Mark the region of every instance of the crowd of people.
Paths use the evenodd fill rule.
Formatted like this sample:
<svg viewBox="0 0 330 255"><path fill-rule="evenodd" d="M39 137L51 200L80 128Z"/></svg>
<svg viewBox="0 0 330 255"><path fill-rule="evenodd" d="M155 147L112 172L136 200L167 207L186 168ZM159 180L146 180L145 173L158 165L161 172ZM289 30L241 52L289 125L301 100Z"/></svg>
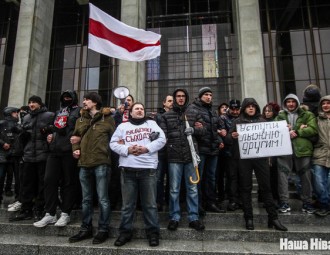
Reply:
<svg viewBox="0 0 330 255"><path fill-rule="evenodd" d="M179 227L182 214L182 205L184 201L190 228L201 231L206 228L201 219L207 212L220 213L243 210L246 230L254 230L252 198L253 171L258 183L258 200L263 203L268 215L268 227L281 231L289 230L278 220L278 214L291 211L288 188L291 172L295 172L297 192L302 202L301 212L324 217L330 214L329 200L330 140L330 95L322 97L318 86L311 84L304 90L302 104L296 94L287 94L281 105L271 101L261 108L255 98L233 99L218 106L217 111L213 109L212 100L213 95L211 87L202 87L191 103L186 89L179 88L164 98L162 107L157 114L147 115L143 104L135 101L132 95L127 96L125 103L116 108L103 106L101 96L95 92L85 93L81 108L78 104L77 94L69 89L60 95L60 109L55 113L49 112L39 96L34 95L29 98L27 106L19 108L9 106L3 109L3 118L0 122L0 203L4 193L10 196L8 189L15 178L15 201L7 206L11 213L9 221L34 220L33 225L39 229L53 223L58 227L64 227L69 223L72 210L79 208L82 212L81 227L77 234L69 238L69 243L93 238L92 244L99 244L108 239L111 213L117 204L121 204L121 220L118 237L113 245L120 246L132 240L134 211L138 208L142 210L146 234L150 246L159 246L159 225L158 212L168 208L169 219L167 229L174 232ZM254 123L286 120L293 152L293 155L243 159L239 152L237 124ZM98 233L93 234L93 210L98 204Z"/></svg>

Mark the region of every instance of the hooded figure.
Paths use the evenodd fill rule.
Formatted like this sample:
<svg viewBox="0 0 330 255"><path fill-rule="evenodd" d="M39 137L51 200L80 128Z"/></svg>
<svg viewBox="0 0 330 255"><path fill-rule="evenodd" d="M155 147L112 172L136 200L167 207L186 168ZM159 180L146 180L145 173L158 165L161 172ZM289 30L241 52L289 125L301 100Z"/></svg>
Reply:
<svg viewBox="0 0 330 255"><path fill-rule="evenodd" d="M187 193L187 203L189 226L201 232L205 227L199 220L198 203L198 194L197 185L190 182L188 178L192 177L195 181L197 177L192 161L192 158L189 144L187 136L191 134L195 145L195 150L197 147L195 136L203 135L206 130L197 123L203 124L203 120L198 112L193 109L187 109L189 98L187 91L181 88L175 90L173 94L173 110L163 114L160 122L160 126L163 130L167 139L167 151L169 167L169 178L170 194L169 198L170 202L169 214L170 220L167 228L172 231L177 229L181 217L179 199L181 182L181 178L185 178L185 182ZM186 128L186 118L189 123L190 128Z"/></svg>
<svg viewBox="0 0 330 255"><path fill-rule="evenodd" d="M50 127L57 137L50 143L50 150L56 153L63 152L65 153L69 151L71 155L72 146L70 142L70 138L72 134L75 127L76 120L80 117L80 107L78 107L78 101L76 92L71 90L67 90L62 93L60 97L61 109L56 112L54 123L52 127Z"/></svg>
<svg viewBox="0 0 330 255"><path fill-rule="evenodd" d="M252 201L251 197L252 187L252 174L254 170L260 190L260 194L264 203L264 206L268 214L268 227L271 228L282 231L287 231L286 227L282 225L278 218L270 187L270 172L268 162L268 158L255 158L243 159L239 158L239 175L241 196L243 205L244 216L247 230L254 230ZM233 126L229 133L229 134L235 142L235 146L238 146L238 141L239 135L237 132L237 124L261 122L265 121L262 117L260 111L260 107L254 98L245 98L242 103L241 110L239 117L233 122Z"/></svg>
<svg viewBox="0 0 330 255"><path fill-rule="evenodd" d="M318 114L318 107L321 96L320 90L318 86L313 84L310 84L304 89L303 94L303 105L307 106L307 110L308 110L314 113L315 116L319 115Z"/></svg>
<svg viewBox="0 0 330 255"><path fill-rule="evenodd" d="M63 92L60 97L61 107L63 108L77 105L78 104L78 100L76 92L71 90L67 90ZM70 98L72 99L69 99Z"/></svg>
<svg viewBox="0 0 330 255"><path fill-rule="evenodd" d="M330 94L321 98L318 109L319 113L318 119L318 124L319 138L317 143L315 144L314 149L312 163L313 170L312 172L313 176L314 192L316 193L317 199L320 204L320 209L314 213L318 216L324 217L330 214L329 183L328 179L330 168L330 161L329 163L330 154Z"/></svg>
<svg viewBox="0 0 330 255"><path fill-rule="evenodd" d="M10 174L10 169L13 168L15 175L15 191L16 199L18 198L18 187L19 181L16 181L16 179L18 176L18 169L19 159L16 157L18 152L19 137L18 118L18 113L19 109L15 107L5 107L3 111L4 119L0 121L0 204L3 198L2 196L4 189L5 185L5 192L11 191L12 183L12 174ZM22 146L19 146L19 152L22 153ZM5 178L6 180L6 186L5 183Z"/></svg>
<svg viewBox="0 0 330 255"><path fill-rule="evenodd" d="M282 107L285 112L287 113L288 123L289 124L292 126L294 126L298 117L298 111L300 106L300 102L298 98L295 94L289 94L284 98ZM296 105L295 108L292 108L288 109L287 104L288 99L292 99L296 101Z"/></svg>
<svg viewBox="0 0 330 255"><path fill-rule="evenodd" d="M289 173L293 170L293 164L295 165L295 169L300 178L302 187L300 196L303 202L302 211L306 213L311 214L315 212L315 210L312 205L311 167L310 166L314 148L313 147L313 141L317 134L317 125L315 116L312 112L304 110L300 107L300 103L296 95L292 94L288 94L283 101L283 109L275 119L277 121L285 120L287 122L293 150L293 155L285 156L277 156L278 170L278 175L279 211L283 213L291 211L289 204L288 177Z"/></svg>
<svg viewBox="0 0 330 255"><path fill-rule="evenodd" d="M318 127L318 131L319 137L318 141L315 145L313 155L313 164L317 164L325 167L330 169L330 160L329 162L330 154L330 127L329 122L330 116L329 112L326 112L322 110L322 105L323 101L327 101L326 100L330 102L330 95L328 95L321 98L318 109L319 115L317 119Z"/></svg>
<svg viewBox="0 0 330 255"><path fill-rule="evenodd" d="M45 215L41 220L34 223L33 226L41 228L51 223L55 223L55 226L62 227L69 223L70 219L70 214L74 204L80 196L78 181L78 175L77 160L72 157L72 147L70 141L76 122L80 115L80 109L77 104L77 96L75 92L68 89L67 91L63 92L60 97L61 109L56 112L53 124L48 127L49 131L47 136L47 140L50 150L50 154L47 159L44 182L45 182ZM62 210L61 217L57 220L56 212L58 204ZM62 200L60 206L58 203L58 194L59 186L61 189L61 196Z"/></svg>
<svg viewBox="0 0 330 255"><path fill-rule="evenodd" d="M189 95L186 89L176 89L173 93L173 109L175 112L179 112L181 114L184 112L189 104ZM183 105L178 105L177 100L176 102L175 97L177 93L177 92L181 91L185 94L185 101Z"/></svg>

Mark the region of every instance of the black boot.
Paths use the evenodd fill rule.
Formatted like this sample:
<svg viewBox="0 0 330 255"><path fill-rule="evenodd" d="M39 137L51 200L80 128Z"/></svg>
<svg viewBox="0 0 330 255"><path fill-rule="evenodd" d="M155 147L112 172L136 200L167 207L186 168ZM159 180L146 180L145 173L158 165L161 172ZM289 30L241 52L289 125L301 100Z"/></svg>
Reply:
<svg viewBox="0 0 330 255"><path fill-rule="evenodd" d="M33 214L32 210L22 210L17 214L15 215L10 217L9 220L10 221L14 221L29 220L33 218Z"/></svg>
<svg viewBox="0 0 330 255"><path fill-rule="evenodd" d="M249 230L254 230L254 228L253 219L246 219L246 229Z"/></svg>
<svg viewBox="0 0 330 255"><path fill-rule="evenodd" d="M92 230L82 231L81 229L78 234L75 235L70 237L69 240L70 243L78 242L86 239L91 238L93 237L93 233Z"/></svg>
<svg viewBox="0 0 330 255"><path fill-rule="evenodd" d="M276 220L268 220L268 228L275 228L276 230L283 231L288 231L288 230L285 226L284 227L278 219L274 219Z"/></svg>

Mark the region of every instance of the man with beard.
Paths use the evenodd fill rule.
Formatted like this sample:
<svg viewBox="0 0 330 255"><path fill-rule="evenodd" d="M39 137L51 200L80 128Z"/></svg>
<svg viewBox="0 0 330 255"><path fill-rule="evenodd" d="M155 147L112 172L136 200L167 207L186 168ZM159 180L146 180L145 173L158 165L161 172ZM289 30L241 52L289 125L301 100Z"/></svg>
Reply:
<svg viewBox="0 0 330 255"><path fill-rule="evenodd" d="M49 152L47 141L47 134L45 131L45 127L52 125L54 118L54 113L48 111L41 98L34 95L29 98L28 103L30 110L28 114L23 118L22 125L24 132L25 140L27 141L24 147L23 158L22 177L21 198L22 206L20 212L9 219L11 221L15 221L31 219L33 216L33 209L34 207L36 220L40 220L43 216L44 212L44 179L46 164L46 162Z"/></svg>
<svg viewBox="0 0 330 255"><path fill-rule="evenodd" d="M99 206L99 211L98 232L91 243L96 244L103 243L109 237L110 207L110 203L108 195L108 184L110 176L111 167L111 152L108 144L114 131L114 121L111 115L110 108L101 108L102 104L102 99L100 95L95 92L89 92L84 96L83 105L83 109L81 113L81 117L77 119L73 135L81 138L80 142L72 144L73 156L78 159L78 165L80 168L79 177L82 189L82 223L79 233L69 238L70 243L76 242L93 237L93 228L92 224L93 212L93 189L92 180L94 180L98 198Z"/></svg>

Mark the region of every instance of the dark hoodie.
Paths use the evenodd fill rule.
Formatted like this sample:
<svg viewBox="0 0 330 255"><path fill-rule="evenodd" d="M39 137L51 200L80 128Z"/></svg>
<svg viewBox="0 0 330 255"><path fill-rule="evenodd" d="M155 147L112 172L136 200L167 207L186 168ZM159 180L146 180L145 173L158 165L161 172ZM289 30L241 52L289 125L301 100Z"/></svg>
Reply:
<svg viewBox="0 0 330 255"><path fill-rule="evenodd" d="M189 97L188 93L186 89L176 89L173 93L173 111L177 112L181 115L185 112L189 104ZM185 104L183 106L179 106L176 101L176 96L177 92L178 92L181 91L185 94L186 98Z"/></svg>
<svg viewBox="0 0 330 255"><path fill-rule="evenodd" d="M18 118L11 117L11 113L19 110L18 108L12 107L6 107L3 112L4 116L4 120L0 120L0 163L2 163L7 162L8 156L11 155L16 154L17 148L15 148L14 144L16 144L16 140L18 139L19 134L17 126L18 126ZM3 145L7 143L11 145L10 150L5 150L3 149Z"/></svg>
<svg viewBox="0 0 330 255"><path fill-rule="evenodd" d="M163 130L167 138L167 148L168 162L179 163L187 163L192 162L191 153L187 137L184 133L186 128L185 117L186 116L189 123L190 127L194 127L195 122L199 122L203 123L203 120L200 114L196 110L192 109L187 109L189 102L189 97L188 92L184 89L176 89L173 94L173 110L167 112L163 114L160 122L160 126ZM178 91L182 91L186 96L186 100L184 106L179 106L176 102L176 95ZM195 146L196 151L197 149L197 144L194 136L199 136L205 134L205 127L202 128L194 128L194 132L193 139Z"/></svg>
<svg viewBox="0 0 330 255"><path fill-rule="evenodd" d="M262 116L261 112L260 107L254 98L245 98L242 103L241 107L240 114L237 119L235 119L231 128L228 133L228 138L233 140L233 157L237 159L241 158L240 157L238 143L238 139L234 139L232 138L232 134L233 132L237 132L237 124L246 123L251 123L264 122L266 121ZM250 116L245 113L245 109L251 104L256 106L256 111L255 115L251 116Z"/></svg>
<svg viewBox="0 0 330 255"><path fill-rule="evenodd" d="M72 146L70 142L70 138L72 134L75 127L76 120L80 117L80 107L77 106L78 101L77 96L75 92L70 90L62 92L60 99L61 105L61 110L57 111L53 125L53 140L50 144L51 153L55 154L72 153ZM64 96L69 96L73 99L69 103L64 100Z"/></svg>

